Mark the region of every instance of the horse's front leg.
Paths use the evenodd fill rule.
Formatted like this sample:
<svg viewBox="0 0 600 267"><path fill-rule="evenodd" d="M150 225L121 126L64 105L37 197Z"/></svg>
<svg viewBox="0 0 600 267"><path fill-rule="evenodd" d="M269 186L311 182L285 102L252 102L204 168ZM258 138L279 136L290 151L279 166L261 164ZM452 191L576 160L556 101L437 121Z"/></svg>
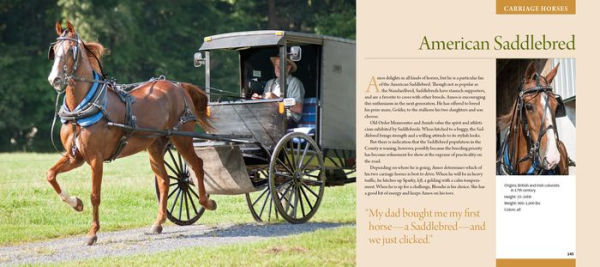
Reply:
<svg viewBox="0 0 600 267"><path fill-rule="evenodd" d="M100 156L96 156L91 158L89 162L92 170L92 183L91 202L93 210L93 219L90 228L86 237L86 245L93 245L97 240L96 234L100 228L99 217L99 207L101 199L101 188L103 169L103 158Z"/></svg>
<svg viewBox="0 0 600 267"><path fill-rule="evenodd" d="M159 138L147 149L149 153L150 162L152 170L155 174L156 183L159 190L159 202L157 216L156 220L152 226L151 231L153 233L158 234L162 233L163 228L162 225L166 220L166 211L168 195L169 183L169 178L165 168L163 155L168 141L164 138Z"/></svg>
<svg viewBox="0 0 600 267"><path fill-rule="evenodd" d="M69 171L82 165L84 161L79 155L75 157L70 157L69 155L65 155L51 168L47 172L47 181L49 182L61 199L63 201L80 213L83 209L83 202L79 198L75 197L70 197L68 193L64 190L62 190L55 177L60 173Z"/></svg>

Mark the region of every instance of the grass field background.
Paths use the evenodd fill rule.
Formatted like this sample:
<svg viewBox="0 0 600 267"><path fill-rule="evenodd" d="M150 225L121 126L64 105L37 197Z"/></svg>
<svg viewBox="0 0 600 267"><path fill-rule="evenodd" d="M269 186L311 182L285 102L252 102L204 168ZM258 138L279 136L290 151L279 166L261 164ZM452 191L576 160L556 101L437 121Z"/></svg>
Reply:
<svg viewBox="0 0 600 267"><path fill-rule="evenodd" d="M62 202L46 180L46 171L60 158L59 154L15 153L0 153L0 208L0 245L4 245L74 235L85 235L90 226L91 218L90 202L89 198L91 187L90 168L86 163L81 167L58 176L58 182L71 196L79 196L84 202L84 212L78 213ZM151 225L156 218L157 208L153 176L146 153L141 153L105 165L104 170L100 211L101 231L106 231ZM322 204L311 222L355 223L356 192L354 183L346 186L326 188ZM218 202L218 210L205 212L196 224L247 223L254 221L247 207L244 195L236 196L210 196ZM345 237L349 230L328 230L318 231L326 233L308 233L307 236L315 235L312 239L328 239L331 231L342 232ZM246 249L242 247L220 248L231 250ZM353 251L354 243L343 246ZM264 242L265 250L270 246L270 242ZM334 244L338 235L332 235Z"/></svg>

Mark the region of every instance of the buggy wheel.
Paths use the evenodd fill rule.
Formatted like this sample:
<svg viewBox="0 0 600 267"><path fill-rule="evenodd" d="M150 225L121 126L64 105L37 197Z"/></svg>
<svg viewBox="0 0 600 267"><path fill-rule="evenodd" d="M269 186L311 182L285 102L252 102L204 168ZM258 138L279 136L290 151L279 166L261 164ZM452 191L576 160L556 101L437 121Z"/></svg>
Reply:
<svg viewBox="0 0 600 267"><path fill-rule="evenodd" d="M319 206L323 196L325 184L325 175L323 157L322 153L315 141L309 136L303 133L297 132L293 132L286 135L278 142L272 155L268 173L270 193L273 199L276 208L280 216L290 223L303 223L309 220L316 212Z"/></svg>
<svg viewBox="0 0 600 267"><path fill-rule="evenodd" d="M268 183L268 171L267 167L262 167L249 170L249 175L255 187L259 188L260 190L254 192L246 193L246 201L253 218L258 222L266 222L275 221L279 219L273 200Z"/></svg>
<svg viewBox="0 0 600 267"><path fill-rule="evenodd" d="M191 177L189 170L185 161L177 151L172 144L168 144L164 157L166 170L169 178L169 185L167 205L167 218L172 222L178 225L190 225L194 223L201 217L205 210L201 205L197 204L198 198L195 179ZM157 199L160 199L157 182L155 176L155 184Z"/></svg>

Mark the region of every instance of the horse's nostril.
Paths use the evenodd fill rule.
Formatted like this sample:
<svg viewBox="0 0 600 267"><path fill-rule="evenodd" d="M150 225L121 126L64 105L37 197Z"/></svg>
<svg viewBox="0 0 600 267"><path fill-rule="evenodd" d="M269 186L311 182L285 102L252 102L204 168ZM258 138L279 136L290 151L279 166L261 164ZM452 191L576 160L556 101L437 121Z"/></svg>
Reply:
<svg viewBox="0 0 600 267"><path fill-rule="evenodd" d="M61 83L61 78L58 77L54 79L52 83L52 85L56 87L57 86Z"/></svg>

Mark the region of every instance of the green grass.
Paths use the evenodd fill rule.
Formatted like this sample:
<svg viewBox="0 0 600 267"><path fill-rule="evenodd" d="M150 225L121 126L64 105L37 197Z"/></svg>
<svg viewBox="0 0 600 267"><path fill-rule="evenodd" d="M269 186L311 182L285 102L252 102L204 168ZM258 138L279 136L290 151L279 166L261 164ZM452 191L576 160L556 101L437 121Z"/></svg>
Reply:
<svg viewBox="0 0 600 267"><path fill-rule="evenodd" d="M319 230L286 238L265 240L260 242L213 247L189 248L147 255L140 255L125 257L110 257L92 260L61 263L61 266L96 266L100 265L111 266L128 266L139 265L200 266L351 266L355 265L355 227L341 227L336 229L324 230Z"/></svg>
<svg viewBox="0 0 600 267"><path fill-rule="evenodd" d="M0 245L25 242L74 235L85 235L91 223L91 213L89 197L91 188L90 168L86 163L81 167L58 176L58 183L72 196L79 196L84 202L84 212L78 213L61 201L46 180L46 171L60 158L58 154L12 153L2 153L0 157L0 197ZM101 231L106 231L146 226L150 227L156 218L157 208L154 185L154 175L150 169L146 152L105 164L102 189L102 200L100 208ZM326 188L322 204L311 222L332 222L351 223L355 222L355 184ZM196 224L243 223L253 222L243 194L235 196L210 196L218 202L218 210L205 212Z"/></svg>

